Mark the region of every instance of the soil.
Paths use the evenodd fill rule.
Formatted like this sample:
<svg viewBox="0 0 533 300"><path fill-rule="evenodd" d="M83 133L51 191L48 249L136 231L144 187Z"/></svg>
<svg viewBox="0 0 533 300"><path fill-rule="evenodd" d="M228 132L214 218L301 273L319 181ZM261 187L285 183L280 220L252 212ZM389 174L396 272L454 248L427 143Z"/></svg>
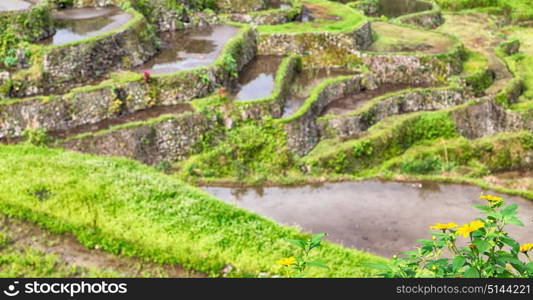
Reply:
<svg viewBox="0 0 533 300"><path fill-rule="evenodd" d="M203 274L186 270L180 266L176 265L161 265L140 260L140 259L116 256L100 250L86 248L79 243L73 235L69 234L55 235L33 224L8 218L4 216L0 216L0 229L7 230L10 237L11 246L22 249L30 247L49 253L54 254L62 261L70 265L78 266L84 268L94 268L105 270L113 271L133 277L146 277L144 276L157 277L185 278L192 277L206 277Z"/></svg>

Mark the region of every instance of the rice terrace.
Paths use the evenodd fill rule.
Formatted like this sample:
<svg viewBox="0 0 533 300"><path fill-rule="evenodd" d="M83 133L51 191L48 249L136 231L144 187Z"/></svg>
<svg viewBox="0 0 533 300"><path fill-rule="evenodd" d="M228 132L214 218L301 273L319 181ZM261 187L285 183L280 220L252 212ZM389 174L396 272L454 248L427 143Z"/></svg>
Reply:
<svg viewBox="0 0 533 300"><path fill-rule="evenodd" d="M0 277L178 277L279 278L292 277L425 277L454 278L533 277L533 218L533 0L0 0Z"/></svg>

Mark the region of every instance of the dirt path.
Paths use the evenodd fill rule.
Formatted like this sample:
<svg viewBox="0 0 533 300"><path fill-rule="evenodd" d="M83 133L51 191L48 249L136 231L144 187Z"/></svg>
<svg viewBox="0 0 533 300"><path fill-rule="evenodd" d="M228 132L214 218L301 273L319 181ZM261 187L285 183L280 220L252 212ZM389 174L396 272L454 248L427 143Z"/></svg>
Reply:
<svg viewBox="0 0 533 300"><path fill-rule="evenodd" d="M175 265L159 265L154 263L141 261L140 259L123 257L116 256L100 250L93 249L89 249L80 244L74 236L70 234L55 235L48 232L35 225L29 223L8 218L4 216L0 216L0 229L7 231L11 239L10 246L21 249L24 249L29 247L40 250L46 253L55 254L61 261L71 265L78 266L84 268L94 268L116 272L131 277L170 277L174 278L205 277L205 275L186 270L179 266Z"/></svg>
<svg viewBox="0 0 533 300"><path fill-rule="evenodd" d="M508 69L506 65L495 53L495 49L500 43L504 41L502 37L497 35L498 29L494 21L490 16L483 14L469 14L471 15L461 14L456 15L449 14L445 15L446 22L438 30L442 32L457 36L464 44L469 49L478 52L486 56L489 62L489 67L496 75L495 81L492 86L487 89L486 93L490 95L494 95L498 93L513 76Z"/></svg>

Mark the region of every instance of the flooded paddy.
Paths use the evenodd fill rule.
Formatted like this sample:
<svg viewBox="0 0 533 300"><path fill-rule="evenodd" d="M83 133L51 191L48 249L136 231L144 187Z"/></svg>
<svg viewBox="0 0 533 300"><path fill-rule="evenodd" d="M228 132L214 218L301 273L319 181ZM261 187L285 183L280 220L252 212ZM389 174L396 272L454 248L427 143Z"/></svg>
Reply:
<svg viewBox="0 0 533 300"><path fill-rule="evenodd" d="M0 2L0 11L14 11L27 9L31 7L32 3L26 1L20 0L3 0L1 1Z"/></svg>
<svg viewBox="0 0 533 300"><path fill-rule="evenodd" d="M238 188L218 187L203 187L204 190L218 198L286 225L296 226L307 232L325 232L329 234L327 239L345 246L389 257L404 251L412 250L417 245L415 240L430 237L428 227L437 223L454 222L461 225L481 216L480 211L472 206L476 204L486 204L485 200L479 200L482 189L474 186L425 182L421 183L406 183L373 181L330 183L319 185L309 185L293 187ZM517 204L520 218L526 227L508 226L507 229L511 236L521 243L531 242L533 238L533 202L519 197L503 196L508 204Z"/></svg>
<svg viewBox="0 0 533 300"><path fill-rule="evenodd" d="M419 85L415 86L411 84L383 84L376 89L370 90L365 90L346 97L335 100L325 107L321 114L322 115L330 114L339 115L344 115L348 113L352 112L360 108L373 99L384 95L388 93L391 93L407 89L412 88L430 87L432 85Z"/></svg>
<svg viewBox="0 0 533 300"><path fill-rule="evenodd" d="M274 90L275 86L275 77L278 69L281 63L282 57L278 56L258 56L246 66L239 76L237 87L233 94L233 99L240 101L263 99L270 96Z"/></svg>
<svg viewBox="0 0 533 300"><path fill-rule="evenodd" d="M161 34L163 42L163 48L155 57L139 68L139 70L148 70L153 74L168 74L210 65L218 58L227 42L238 33L239 28L226 25L217 25L208 27L186 29L181 31Z"/></svg>
<svg viewBox="0 0 533 300"><path fill-rule="evenodd" d="M107 7L103 8L76 8L61 10L53 14L56 26L56 32L53 37L42 41L43 45L52 45L56 46L78 41L110 32L121 27L131 20L131 15L116 7Z"/></svg>
<svg viewBox="0 0 533 300"><path fill-rule="evenodd" d="M333 78L348 75L355 75L357 72L346 69L310 69L308 70L303 70L294 80L291 92L286 99L283 111L283 117L289 117L299 110L300 108L305 102L314 88L323 81L329 78Z"/></svg>

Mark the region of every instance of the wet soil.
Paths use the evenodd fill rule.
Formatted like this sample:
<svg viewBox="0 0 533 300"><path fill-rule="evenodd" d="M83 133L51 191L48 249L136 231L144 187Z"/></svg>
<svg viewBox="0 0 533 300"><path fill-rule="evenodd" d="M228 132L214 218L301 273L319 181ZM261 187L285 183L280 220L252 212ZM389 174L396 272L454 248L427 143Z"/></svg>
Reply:
<svg viewBox="0 0 533 300"><path fill-rule="evenodd" d="M155 57L139 68L139 71L148 70L153 74L167 74L196 68L209 65L217 59L228 41L237 34L240 28L224 25L216 25L214 26L188 29L177 32L165 33L160 36L163 41L163 48Z"/></svg>
<svg viewBox="0 0 533 300"><path fill-rule="evenodd" d="M2 0L0 3L0 11L10 11L23 10L28 8L33 4L31 3L26 1L18 0Z"/></svg>
<svg viewBox="0 0 533 300"><path fill-rule="evenodd" d="M289 117L299 110L309 96L313 89L325 79L348 75L356 75L355 71L344 69L306 69L297 75L292 85L292 88L290 93L286 99L283 111L283 117Z"/></svg>
<svg viewBox="0 0 533 300"><path fill-rule="evenodd" d="M386 94L411 88L417 88L430 87L433 85L421 85L399 84L382 84L379 88L372 90L364 90L358 93L351 95L347 97L341 98L330 103L323 111L321 115L331 114L338 115L343 115L354 111L360 108L370 100L375 98Z"/></svg>
<svg viewBox="0 0 533 300"><path fill-rule="evenodd" d="M429 10L432 8L431 4L425 2L414 0L379 0L379 9L376 15L381 16L383 15L389 18L393 18L405 15L424 11Z"/></svg>
<svg viewBox="0 0 533 300"><path fill-rule="evenodd" d="M269 97L273 92L275 85L275 77L282 59L280 56L258 56L245 67L239 76L238 84L233 94L233 99L240 101L255 100Z"/></svg>
<svg viewBox="0 0 533 300"><path fill-rule="evenodd" d="M53 14L56 26L56 32L53 37L43 40L41 43L45 45L61 45L86 39L90 37L97 36L119 28L131 20L132 16L116 7L108 7L104 8L76 8L61 10Z"/></svg>
<svg viewBox="0 0 533 300"><path fill-rule="evenodd" d="M404 251L413 250L417 245L415 240L430 237L428 227L438 222L454 222L461 225L481 216L480 211L473 207L474 204L486 204L479 197L483 190L473 186L424 182L420 183L407 183L371 181L346 182L294 187L240 188L204 187L203 189L220 199L252 211L286 225L294 225L310 233L328 232L328 240L350 247L389 257ZM519 218L524 222L525 227L510 226L506 228L512 237L521 243L530 242L533 235L533 202L519 197L504 196L508 204L519 204Z"/></svg>
<svg viewBox="0 0 533 300"><path fill-rule="evenodd" d="M143 121L165 115L174 114L178 114L186 112L190 112L194 110L190 104L179 104L178 105L164 106L158 106L139 111L132 113L120 115L97 123L79 126L71 129L59 131L54 131L49 133L49 136L56 139L63 139L85 133L92 132L96 132L108 129L113 126L139 121Z"/></svg>
<svg viewBox="0 0 533 300"><path fill-rule="evenodd" d="M205 277L204 274L188 271L177 265L161 265L149 262L145 262L140 259L116 256L100 250L93 249L89 249L80 244L73 235L69 234L56 235L44 230L37 226L30 223L11 219L4 216L0 216L0 229L7 230L10 237L10 246L22 249L30 247L49 253L54 254L67 264L77 266L84 268L95 268L117 272L132 277L171 277L175 278L194 277Z"/></svg>

